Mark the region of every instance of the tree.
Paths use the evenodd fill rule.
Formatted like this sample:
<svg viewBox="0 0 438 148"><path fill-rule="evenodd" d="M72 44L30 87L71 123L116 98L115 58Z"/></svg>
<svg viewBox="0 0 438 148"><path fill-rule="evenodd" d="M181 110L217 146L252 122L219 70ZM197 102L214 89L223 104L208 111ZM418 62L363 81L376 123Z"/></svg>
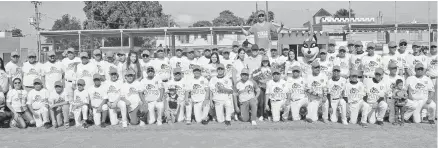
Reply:
<svg viewBox="0 0 438 148"><path fill-rule="evenodd" d="M81 25L80 20L75 17L73 17L69 16L71 15L65 14L59 19L55 20L55 21L52 27L52 31L61 30L79 30L81 29ZM62 49L73 48L77 49L79 48L79 44L78 39L73 39L63 38L59 40L56 40L54 44L56 46L53 48L57 49L58 48ZM46 40L46 42L50 43L53 41L49 40Z"/></svg>
<svg viewBox="0 0 438 148"><path fill-rule="evenodd" d="M210 27L214 25L209 21L204 20L202 21L198 21L193 24L192 27Z"/></svg>
<svg viewBox="0 0 438 148"><path fill-rule="evenodd" d="M22 30L17 28L12 29L10 32L12 32L12 37L24 37L23 33L22 35Z"/></svg>
<svg viewBox="0 0 438 148"><path fill-rule="evenodd" d="M334 18L349 18L349 14L350 12L346 9L342 9L344 8L340 9L337 11L336 12L334 15ZM350 8L351 14L350 18L351 16L351 18L355 18L355 14L353 10L351 9Z"/></svg>
<svg viewBox="0 0 438 148"><path fill-rule="evenodd" d="M252 12L252 13L249 17L246 22L246 25L252 25L258 22L258 17L256 12ZM274 20L275 16L273 12L271 11L268 12L269 20L270 21Z"/></svg>
<svg viewBox="0 0 438 148"><path fill-rule="evenodd" d="M213 22L213 26L240 26L241 22L245 21L243 19L243 18L238 17L234 15L234 13L228 10L224 10L219 14L220 15L211 22Z"/></svg>
<svg viewBox="0 0 438 148"><path fill-rule="evenodd" d="M172 16L164 14L161 4L156 1L86 1L83 10L85 12L87 19L84 23L84 29L115 29L138 28L151 28L177 25L171 17ZM155 44L155 39L152 37L134 37L134 46L151 47ZM106 39L105 45L114 46L120 46L120 38L114 37ZM128 38L124 38L123 44L128 46Z"/></svg>

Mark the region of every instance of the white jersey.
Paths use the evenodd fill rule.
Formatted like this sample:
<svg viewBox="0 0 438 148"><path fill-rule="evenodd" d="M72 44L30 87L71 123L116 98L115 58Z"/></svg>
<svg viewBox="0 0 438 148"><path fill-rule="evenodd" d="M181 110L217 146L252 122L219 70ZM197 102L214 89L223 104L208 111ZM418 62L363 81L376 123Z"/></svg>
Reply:
<svg viewBox="0 0 438 148"><path fill-rule="evenodd" d="M340 78L340 79L336 81L332 80L334 79L329 79L327 85L328 89L328 93L332 99L338 98L342 98L344 96L343 92L344 93L345 86L347 82L345 78L341 77Z"/></svg>
<svg viewBox="0 0 438 148"><path fill-rule="evenodd" d="M361 62L363 73L364 76L373 77L374 77L375 69L378 68L382 68L382 59L380 55L374 54L374 56L370 56L366 55L363 57L362 58L362 62Z"/></svg>
<svg viewBox="0 0 438 148"><path fill-rule="evenodd" d="M232 78L233 71L233 67L232 63L233 65L233 60L229 59L229 60L222 59L220 62L225 66L225 76L228 78Z"/></svg>
<svg viewBox="0 0 438 148"><path fill-rule="evenodd" d="M409 73L412 73L410 74L415 75L415 65L419 63L422 63L425 68L429 67L428 66L428 58L426 56L422 55L417 56L411 55L409 55L406 60L407 62L407 66Z"/></svg>
<svg viewBox="0 0 438 148"><path fill-rule="evenodd" d="M26 108L27 95L27 91L23 90L19 90L13 89L7 93L7 97L6 101L7 103L11 103L12 108L17 112L21 112L25 111L27 107Z"/></svg>
<svg viewBox="0 0 438 148"><path fill-rule="evenodd" d="M315 60L309 63L304 62L302 59L299 59L299 60L301 67L301 75L304 77L308 75L311 75L312 73L312 68L311 63L315 62L319 62L320 64L320 60L321 59L317 58Z"/></svg>
<svg viewBox="0 0 438 148"><path fill-rule="evenodd" d="M269 57L270 65L273 66L274 64L281 65L285 63L286 61L285 62L284 58L282 58L278 56L274 58L273 57Z"/></svg>
<svg viewBox="0 0 438 148"><path fill-rule="evenodd" d="M188 59L183 63L182 64L183 69L182 70L184 74L184 78L187 79L192 79L194 78L193 69L195 65L199 65L199 64L196 59L190 60Z"/></svg>
<svg viewBox="0 0 438 148"><path fill-rule="evenodd" d="M327 53L327 57L326 57L329 62L333 63L334 61L337 57L338 53L336 51L332 53L328 52Z"/></svg>
<svg viewBox="0 0 438 148"><path fill-rule="evenodd" d="M351 55L350 62L349 61L350 65L350 70L352 69L359 70L363 70L361 69L362 57L366 56L366 54L359 54L361 55L354 54L356 55Z"/></svg>
<svg viewBox="0 0 438 148"><path fill-rule="evenodd" d="M242 69L247 68L247 66L244 62L244 61L239 60L241 59L236 59L235 61L234 59L232 66L233 64L233 66L236 71L236 81L240 81L241 77L241 75L240 77L241 73Z"/></svg>
<svg viewBox="0 0 438 148"><path fill-rule="evenodd" d="M383 79L378 83L374 83L373 79L365 79L364 82L365 87L365 91L367 95L367 103L376 103L379 98L381 97L390 96L391 92L391 89L389 89L387 84Z"/></svg>
<svg viewBox="0 0 438 148"><path fill-rule="evenodd" d="M203 68L202 69L202 75L207 78L208 78L212 79L210 78L215 77L217 76L217 71L216 64L205 64Z"/></svg>
<svg viewBox="0 0 438 148"><path fill-rule="evenodd" d="M327 59L324 61L319 60L321 73L323 73L328 77L326 78L331 78L332 74L333 63L332 61L328 61Z"/></svg>
<svg viewBox="0 0 438 148"><path fill-rule="evenodd" d="M100 75L104 75L104 68L106 67L105 64L106 66L106 61L103 60L99 61L94 60L96 59L92 59L89 61L93 63L97 66L98 72Z"/></svg>
<svg viewBox="0 0 438 148"><path fill-rule="evenodd" d="M0 87L3 93L4 93L8 92L9 88L8 82L9 82L8 76L6 72L4 70L0 70ZM12 81L11 83L13 83Z"/></svg>
<svg viewBox="0 0 438 148"><path fill-rule="evenodd" d="M425 76L418 78L415 76L411 76L407 78L406 82L406 86L409 93L409 97L413 99L414 100L427 100L429 97L429 91L435 92L434 88L433 83L429 77Z"/></svg>
<svg viewBox="0 0 438 148"><path fill-rule="evenodd" d="M328 83L327 77L324 73L320 73L318 76L315 76L312 74L307 75L305 86L305 89L309 89L314 92L321 95L325 93L323 92L327 90L327 81Z"/></svg>
<svg viewBox="0 0 438 148"><path fill-rule="evenodd" d="M183 80L185 79L182 79L178 81L177 81L173 79L171 80L170 80L166 83L164 85L165 90L167 93L170 86L175 86L176 88L176 92L179 97L178 96L178 101L184 101L185 97L185 94L187 90L187 83L185 82L188 82Z"/></svg>
<svg viewBox="0 0 438 148"><path fill-rule="evenodd" d="M100 74L98 73L98 69L97 67L94 63L90 62L86 64L85 65L81 63L77 65L76 80L83 79L85 82L85 89L89 88L90 87L94 86L93 75L96 74Z"/></svg>
<svg viewBox="0 0 438 148"><path fill-rule="evenodd" d="M43 107L45 107L45 105L48 105L49 92L45 89L44 88L39 91L33 89L28 93L27 98L27 104L32 106L32 109L37 110Z"/></svg>
<svg viewBox="0 0 438 148"><path fill-rule="evenodd" d="M333 62L333 66L340 66L340 75L344 77L348 77L349 75L350 67L349 62L350 60L349 55L347 58L347 54L344 58L336 57L334 61Z"/></svg>
<svg viewBox="0 0 438 148"><path fill-rule="evenodd" d="M76 65L80 63L81 62L80 58L76 57L75 58L71 60L68 58L64 58L61 63L62 63L62 67L65 74L65 79L68 81L72 81L76 80L75 73L76 69Z"/></svg>
<svg viewBox="0 0 438 148"><path fill-rule="evenodd" d="M405 72L405 68L408 68L408 64L407 59L410 55L409 53L405 51L403 54L402 54L398 52L396 52L398 64L399 62L401 66L400 65L399 70L402 70L402 74L405 74L406 70Z"/></svg>
<svg viewBox="0 0 438 148"><path fill-rule="evenodd" d="M61 81L62 83L63 73L64 73L62 63L58 62L53 63L49 62L46 62L43 66L42 68L43 74L45 78L45 88L51 91L52 90L54 90L54 85L56 81Z"/></svg>
<svg viewBox="0 0 438 148"><path fill-rule="evenodd" d="M306 98L305 89L305 82L304 78L300 77L296 79L294 78L288 77L286 81L287 86L289 86L289 90L291 98L293 101Z"/></svg>
<svg viewBox="0 0 438 148"><path fill-rule="evenodd" d="M219 86L222 86L227 89L232 89L232 84L231 79L225 78L226 77L220 78L216 77L212 77L209 83L209 87L213 95L212 97L211 95L212 100L217 101L224 101L231 98L230 95L232 95L218 90Z"/></svg>
<svg viewBox="0 0 438 148"><path fill-rule="evenodd" d="M190 95L193 102L200 102L205 100L205 97L206 93L210 93L204 89L208 89L208 85L209 81L205 78L201 76L200 78L196 79L194 78L189 81L188 82L187 86L187 90L190 91Z"/></svg>
<svg viewBox="0 0 438 148"><path fill-rule="evenodd" d="M286 81L285 81L282 79L278 80L280 81L275 82L274 80L270 80L267 82L266 89L266 94L268 94L269 99L275 101L283 100L287 99L287 96L289 92L289 88L287 85Z"/></svg>
<svg viewBox="0 0 438 148"><path fill-rule="evenodd" d="M232 52L230 52L229 59L234 60L237 58L238 53Z"/></svg>
<svg viewBox="0 0 438 148"><path fill-rule="evenodd" d="M90 100L90 98L89 94L87 90L79 91L77 88L74 92L74 97L68 102L71 104L75 106L79 105L83 103L85 104L89 104Z"/></svg>
<svg viewBox="0 0 438 148"><path fill-rule="evenodd" d="M16 64L11 61L9 62L5 65L5 69L7 74L10 79L11 77L11 80L15 80L13 79L18 78L22 79L23 75L22 69L22 65L20 65Z"/></svg>
<svg viewBox="0 0 438 148"><path fill-rule="evenodd" d="M157 70L157 68L156 70L154 66L153 66L151 61L153 60L149 60L148 62L143 62L145 61L141 60L139 61L143 77L147 77L148 76L147 71L147 67L152 66L154 69L156 75L157 73L156 74Z"/></svg>
<svg viewBox="0 0 438 148"><path fill-rule="evenodd" d="M38 63L32 64L28 63L30 62L25 62L23 65L22 72L23 70L23 78L22 82L24 86L33 86L34 80L38 78L39 79L41 79L41 76L43 72L42 69L42 64L37 62Z"/></svg>
<svg viewBox="0 0 438 148"><path fill-rule="evenodd" d="M109 79L105 82L105 91L108 97L108 101L110 102L114 102L118 99L120 98L121 90L123 83L120 79L114 82Z"/></svg>
<svg viewBox="0 0 438 148"><path fill-rule="evenodd" d="M285 69L284 74L287 75L287 73L291 68L295 66L299 66L300 68L300 71L304 70L302 69L301 68L302 67L300 62L296 61L286 61L285 64Z"/></svg>
<svg viewBox="0 0 438 148"><path fill-rule="evenodd" d="M349 82L347 82L344 89L344 94L348 99L348 103L357 103L357 102L362 100L366 93L365 91L365 87L363 83L361 82L355 83L357 84L352 84Z"/></svg>
<svg viewBox="0 0 438 148"><path fill-rule="evenodd" d="M165 80L169 80L171 77L171 66L168 59L166 58L162 59L155 59L151 61L151 65L153 66L155 71L155 75L159 77L160 79Z"/></svg>
<svg viewBox="0 0 438 148"><path fill-rule="evenodd" d="M105 77L106 80L109 81L110 81L111 77L109 72L110 72L111 69L113 69L117 70L117 73L119 77L118 78L118 79L122 79L124 78L123 73L123 64L122 64L118 62L112 63L106 62L104 65L103 69L103 73Z"/></svg>
<svg viewBox="0 0 438 148"><path fill-rule="evenodd" d="M67 102L71 100L70 98L69 100L70 96L67 91L64 91L60 94L57 93L56 90L52 90L54 91L50 91L49 98L48 97L49 106L53 106L55 104L60 103L66 101L67 101Z"/></svg>
<svg viewBox="0 0 438 148"><path fill-rule="evenodd" d="M405 80L404 77L403 77L399 75L392 76L388 75L384 75L383 80L387 85L388 88L392 90L395 86L396 85L396 81L399 79L401 79L405 87L406 82L405 84Z"/></svg>
<svg viewBox="0 0 438 148"><path fill-rule="evenodd" d="M385 74L389 74L389 71L388 66L390 62L394 62L397 66L399 69L397 71L397 75L400 68L401 67L402 67L401 61L400 63L397 59L398 55L394 54L396 55L388 55L382 56L382 60L381 65L382 63L382 67L384 70Z"/></svg>
<svg viewBox="0 0 438 148"><path fill-rule="evenodd" d="M156 76L152 79L151 80L146 77L147 78L142 79L141 84L144 90L145 100L148 101L156 101L160 98L161 92L160 90L164 88L162 80Z"/></svg>
<svg viewBox="0 0 438 148"><path fill-rule="evenodd" d="M91 106L95 108L99 107L104 100L108 98L106 90L106 86L100 85L102 86L97 87L95 86L89 87L88 91L90 98Z"/></svg>
<svg viewBox="0 0 438 148"><path fill-rule="evenodd" d="M429 56L428 59L427 70L426 75L432 78L435 77L435 78L438 77L438 55L431 55L433 56Z"/></svg>
<svg viewBox="0 0 438 148"><path fill-rule="evenodd" d="M239 95L239 102L244 102L249 100L253 98L255 98L255 91L256 85L253 81L247 80L246 82L239 81L236 85L236 89L240 92L242 92Z"/></svg>
<svg viewBox="0 0 438 148"><path fill-rule="evenodd" d="M139 81L134 81L134 82L130 84L131 83L124 83L121 90L121 95L125 97L131 104L130 106L131 110L133 110L140 105L141 99L139 95L141 94L138 94L144 92L144 88Z"/></svg>
<svg viewBox="0 0 438 148"><path fill-rule="evenodd" d="M172 69L179 68L184 69L184 64L182 63L186 63L187 59L186 57L183 57L185 56L178 58L180 57L173 56L175 57L170 58L169 63L170 61L170 65Z"/></svg>

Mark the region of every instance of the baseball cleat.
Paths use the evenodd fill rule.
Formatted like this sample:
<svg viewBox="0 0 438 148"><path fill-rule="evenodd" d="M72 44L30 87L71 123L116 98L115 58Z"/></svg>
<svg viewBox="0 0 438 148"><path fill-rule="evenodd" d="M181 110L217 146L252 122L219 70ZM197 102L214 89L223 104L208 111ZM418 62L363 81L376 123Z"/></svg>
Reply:
<svg viewBox="0 0 438 148"><path fill-rule="evenodd" d="M44 126L47 130L48 129L53 126L49 123L48 122L44 123L43 127Z"/></svg>
<svg viewBox="0 0 438 148"><path fill-rule="evenodd" d="M251 121L251 123L253 126L257 125L256 121L254 120L255 121Z"/></svg>
<svg viewBox="0 0 438 148"><path fill-rule="evenodd" d="M140 122L140 126L145 126L146 125L145 122L141 121Z"/></svg>
<svg viewBox="0 0 438 148"><path fill-rule="evenodd" d="M128 126L127 121L122 121L122 123L121 123L123 128L126 128Z"/></svg>
<svg viewBox="0 0 438 148"><path fill-rule="evenodd" d="M262 115L260 118L259 116L259 121L264 121L264 119Z"/></svg>
<svg viewBox="0 0 438 148"><path fill-rule="evenodd" d="M208 120L203 120L200 122L204 125L207 125L208 124Z"/></svg>
<svg viewBox="0 0 438 148"><path fill-rule="evenodd" d="M384 122L383 124L383 121L377 121L376 124L379 125L383 126Z"/></svg>
<svg viewBox="0 0 438 148"><path fill-rule="evenodd" d="M228 126L232 125L231 124L231 122L229 121L225 121L225 124Z"/></svg>

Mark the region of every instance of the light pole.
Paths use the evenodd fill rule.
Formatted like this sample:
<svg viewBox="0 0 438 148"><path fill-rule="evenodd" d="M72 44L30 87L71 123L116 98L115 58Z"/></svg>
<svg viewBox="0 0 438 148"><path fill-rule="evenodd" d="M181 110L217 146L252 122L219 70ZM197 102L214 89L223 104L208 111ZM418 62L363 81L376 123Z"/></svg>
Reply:
<svg viewBox="0 0 438 148"><path fill-rule="evenodd" d="M35 1L31 1L32 4L34 4L35 10L35 16L30 23L30 24L34 26L37 32L36 37L37 35L37 46L38 60L40 61L42 60L41 55L41 51L40 46L41 44L39 32L40 30L39 24L40 26L40 14L38 10L38 5L41 5L42 3L43 2Z"/></svg>

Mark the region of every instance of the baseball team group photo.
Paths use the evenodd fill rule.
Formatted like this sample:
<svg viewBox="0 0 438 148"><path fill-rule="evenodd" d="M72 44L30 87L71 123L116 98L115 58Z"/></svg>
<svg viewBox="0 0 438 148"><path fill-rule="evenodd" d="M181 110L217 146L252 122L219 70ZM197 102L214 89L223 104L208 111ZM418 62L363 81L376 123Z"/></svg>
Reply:
<svg viewBox="0 0 438 148"><path fill-rule="evenodd" d="M437 78L438 74L437 41L437 1L412 2L300 1L185 2L155 1L94 1L58 2L54 1L10 2L0 2L0 23L4 26L0 32L0 113L0 147L139 147L146 144L162 147L288 147L294 145L298 147L437 147ZM7 14L17 8L23 8L23 14Z"/></svg>

